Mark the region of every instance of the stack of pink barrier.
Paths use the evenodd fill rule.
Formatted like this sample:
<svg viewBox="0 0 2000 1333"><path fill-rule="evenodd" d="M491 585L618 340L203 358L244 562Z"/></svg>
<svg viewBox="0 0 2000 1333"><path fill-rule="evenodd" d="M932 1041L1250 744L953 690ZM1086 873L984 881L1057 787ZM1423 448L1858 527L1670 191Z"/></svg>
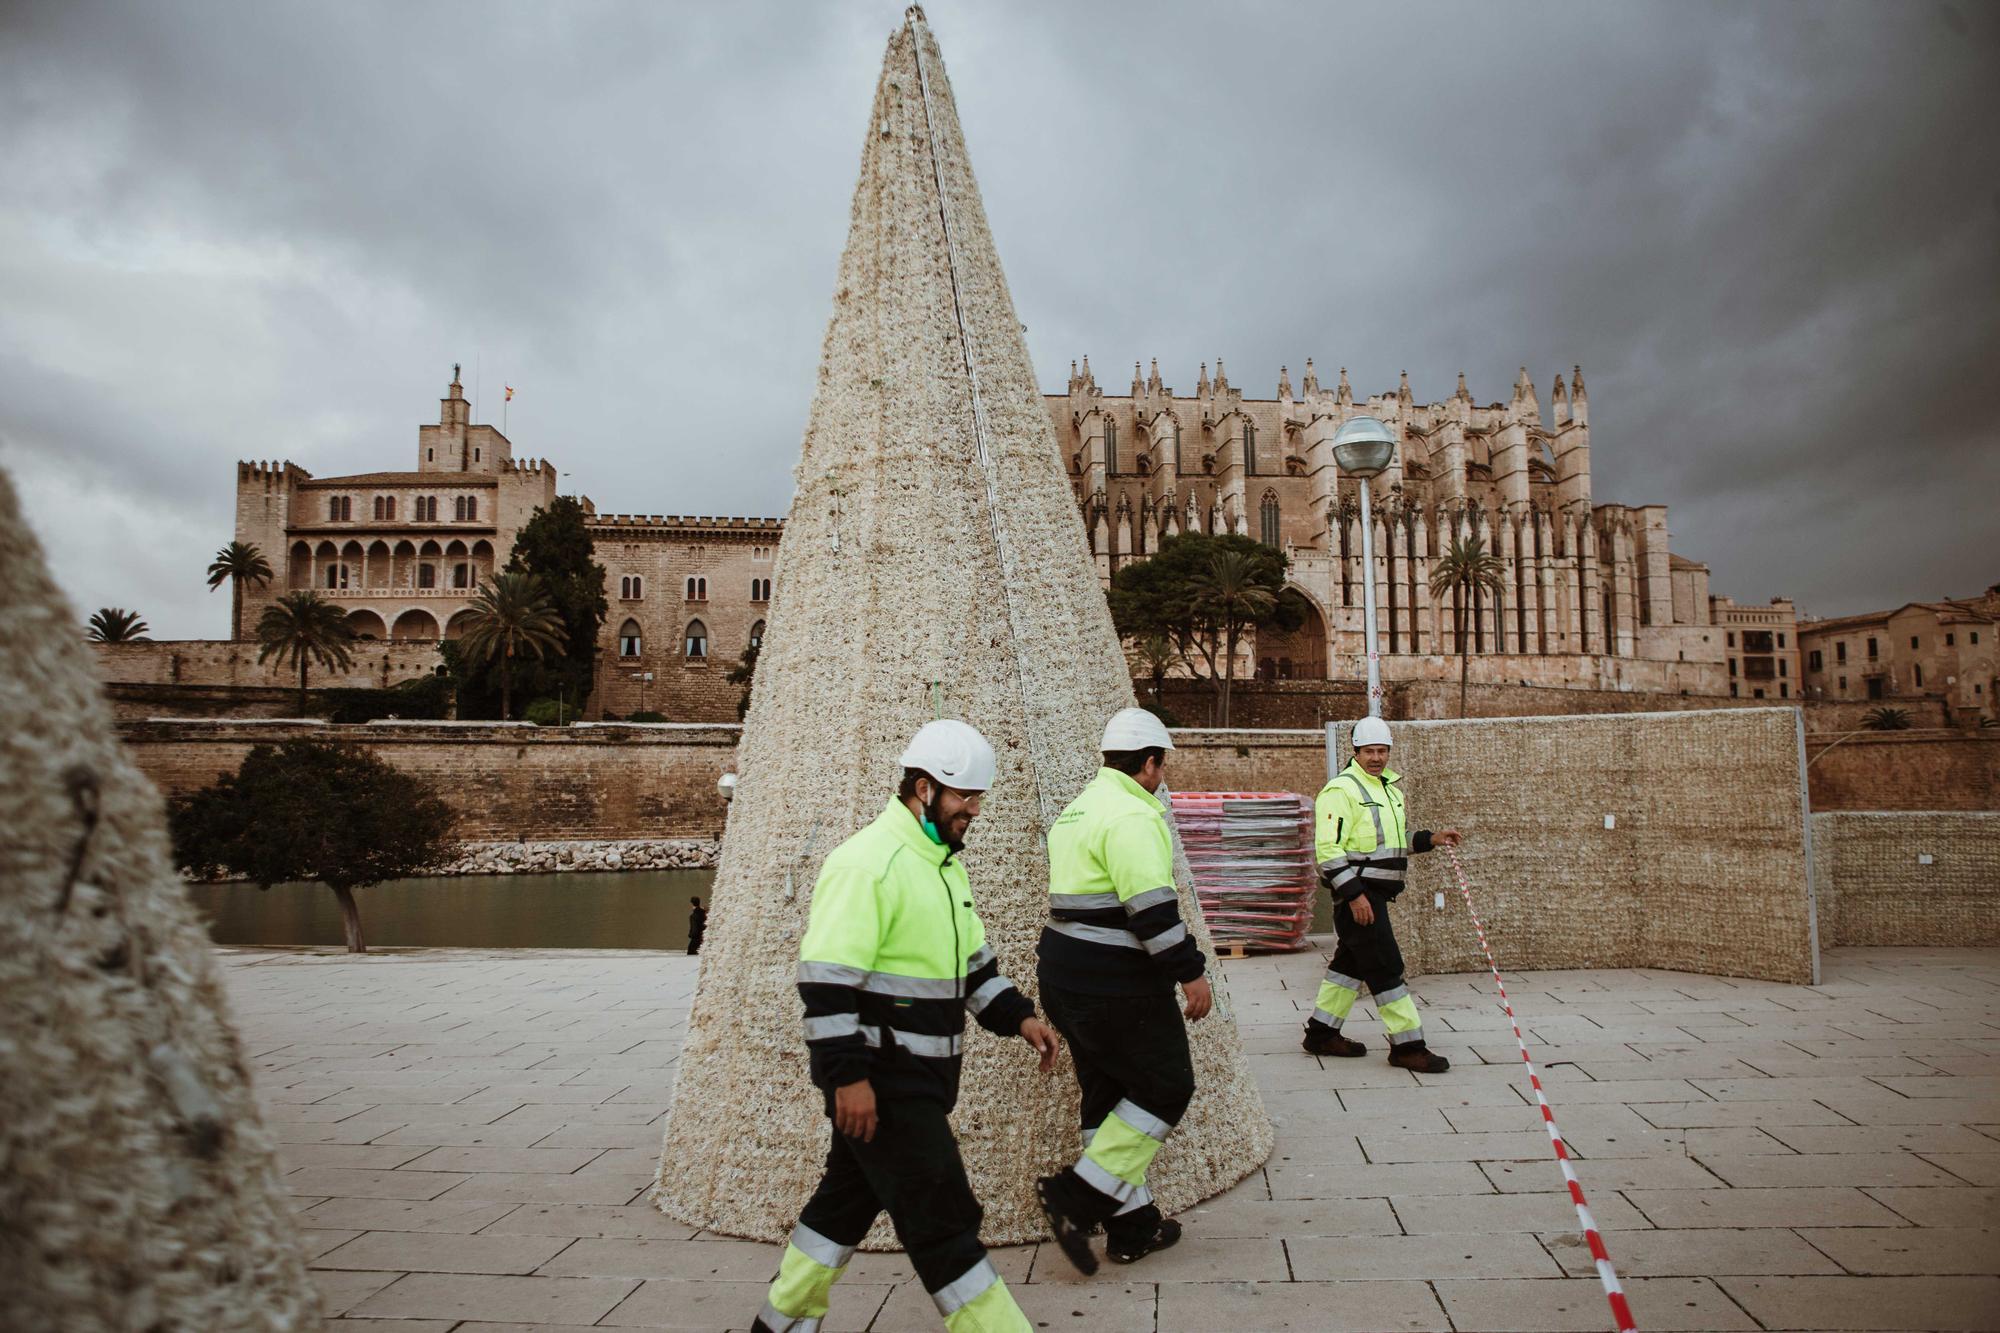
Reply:
<svg viewBox="0 0 2000 1333"><path fill-rule="evenodd" d="M1199 904L1220 953L1289 952L1306 947L1305 935L1312 916L1317 883L1311 841L1313 809L1310 801L1292 792L1182 792L1171 792L1172 812L1194 876Z"/></svg>

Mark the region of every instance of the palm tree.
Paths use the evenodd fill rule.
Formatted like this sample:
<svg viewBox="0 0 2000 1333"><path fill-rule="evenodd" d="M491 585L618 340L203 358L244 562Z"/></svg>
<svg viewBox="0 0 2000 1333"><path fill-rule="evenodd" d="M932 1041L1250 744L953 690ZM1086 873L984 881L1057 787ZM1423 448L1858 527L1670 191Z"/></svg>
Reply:
<svg viewBox="0 0 2000 1333"><path fill-rule="evenodd" d="M1164 708L1162 695L1165 678L1179 660L1172 643L1164 634L1152 634L1140 641L1136 649L1136 664L1143 668L1150 682L1153 706L1156 712Z"/></svg>
<svg viewBox="0 0 2000 1333"><path fill-rule="evenodd" d="M1277 604L1276 593L1257 577L1257 566L1246 552L1227 550L1214 553L1207 569L1191 581L1205 613L1224 633L1224 672L1220 701L1220 727L1230 726L1230 704L1237 647L1243 629L1269 616Z"/></svg>
<svg viewBox="0 0 2000 1333"><path fill-rule="evenodd" d="M276 654L288 665L296 664L299 675L298 713L304 717L307 706L308 662L331 671L346 671L353 662L349 646L353 638L341 608L322 599L315 590L289 592L263 611L255 634L260 645L259 664Z"/></svg>
<svg viewBox="0 0 2000 1333"><path fill-rule="evenodd" d="M1881 731L1889 731L1909 729L1913 726L1910 714L1906 708L1885 706L1869 710L1863 719L1862 725L1866 730Z"/></svg>
<svg viewBox="0 0 2000 1333"><path fill-rule="evenodd" d="M213 591L225 580L232 582L232 608L231 639L238 642L243 638L242 625L244 585L247 581L259 587L268 585L274 577L273 569L257 546L237 541L232 541L218 551L207 572L207 584Z"/></svg>
<svg viewBox="0 0 2000 1333"><path fill-rule="evenodd" d="M500 660L503 721L511 719L511 665L517 653L527 652L539 660L547 653L562 653L566 643L566 626L539 576L525 573L499 573L490 584L482 585L469 608L465 631L460 642L472 661Z"/></svg>
<svg viewBox="0 0 2000 1333"><path fill-rule="evenodd" d="M92 615L88 623L88 641L100 643L127 643L140 641L141 636L150 632L150 628L138 613L114 607L101 609Z"/></svg>
<svg viewBox="0 0 2000 1333"><path fill-rule="evenodd" d="M1482 593L1488 598L1497 597L1504 588L1504 563L1486 551L1479 537L1463 538L1454 536L1449 552L1434 562L1430 574L1430 587L1433 597L1441 600L1448 594L1454 595L1455 633L1461 664L1460 719L1466 717L1469 670L1468 645L1465 622L1466 611Z"/></svg>

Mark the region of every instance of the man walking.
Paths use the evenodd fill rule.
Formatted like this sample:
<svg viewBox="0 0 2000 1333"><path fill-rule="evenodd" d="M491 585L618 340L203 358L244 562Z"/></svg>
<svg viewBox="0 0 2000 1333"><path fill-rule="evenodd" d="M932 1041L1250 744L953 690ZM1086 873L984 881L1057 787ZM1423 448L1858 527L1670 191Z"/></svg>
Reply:
<svg viewBox="0 0 2000 1333"><path fill-rule="evenodd" d="M965 1011L998 1036L1020 1035L1039 1054L1043 1071L1051 1069L1060 1043L1027 1000L999 970L957 855L995 775L995 753L979 732L962 722L941 719L921 728L902 755L902 784L881 815L828 855L814 889L798 972L811 1074L835 1127L823 1177L790 1238L754 1333L818 1333L832 1288L880 1212L886 1209L912 1265L952 1333L1026 1333L1031 1329L977 1237L983 1210L972 1193L947 1117L957 1098Z"/></svg>
<svg viewBox="0 0 2000 1333"><path fill-rule="evenodd" d="M1338 945L1306 1026L1302 1047L1311 1054L1358 1058L1367 1048L1339 1031L1365 983L1371 993L1387 1035L1390 1064L1424 1073L1442 1073L1450 1067L1447 1059L1427 1050L1419 1014L1405 980L1403 960L1389 918L1387 903L1403 891L1408 855L1427 853L1436 845L1455 846L1462 840L1456 830L1408 832L1404 797L1398 785L1399 775L1386 767L1393 738L1386 722L1372 715L1357 722L1352 732L1353 760L1320 791L1315 803L1315 844L1320 880L1332 892Z"/></svg>
<svg viewBox="0 0 2000 1333"><path fill-rule="evenodd" d="M1127 708L1112 716L1101 739L1103 768L1058 818L1049 835L1051 916L1040 941L1038 974L1043 1001L1057 1030L1069 1041L1081 1089L1083 1154L1073 1166L1037 1182L1041 1201L1055 1239L1067 1258L1086 1275L1098 1269L1088 1234L1102 1223L1110 1259L1127 1264L1179 1240L1181 1225L1162 1216L1146 1186L1146 1169L1194 1096L1194 1078L1184 1022L1201 1020L1213 1003L1204 960L1181 918L1174 884L1171 834L1158 796L1171 739L1160 719L1142 708ZM1177 981L1185 992L1186 1008L1179 1011L1172 992Z"/></svg>

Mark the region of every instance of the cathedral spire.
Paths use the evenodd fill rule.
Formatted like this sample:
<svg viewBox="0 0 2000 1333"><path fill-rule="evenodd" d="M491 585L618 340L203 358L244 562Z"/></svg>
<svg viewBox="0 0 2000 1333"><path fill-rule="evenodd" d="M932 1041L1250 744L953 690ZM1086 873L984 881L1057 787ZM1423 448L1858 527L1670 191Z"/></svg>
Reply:
<svg viewBox="0 0 2000 1333"><path fill-rule="evenodd" d="M1352 389L1348 377L1346 368L1344 366L1340 369L1337 387L1337 401L1344 405L1351 405L1353 401Z"/></svg>
<svg viewBox="0 0 2000 1333"><path fill-rule="evenodd" d="M1303 391L1309 395L1319 392L1319 385L1314 367L1313 359L1309 356L1306 360L1302 384Z"/></svg>
<svg viewBox="0 0 2000 1333"><path fill-rule="evenodd" d="M1294 396L1288 372L1288 367L1282 365L1278 382L1277 395L1280 399L1290 399Z"/></svg>
<svg viewBox="0 0 2000 1333"><path fill-rule="evenodd" d="M1200 365L1200 370L1197 383L1197 397L1207 397L1210 390L1210 381L1207 369L1207 365L1204 360Z"/></svg>
<svg viewBox="0 0 2000 1333"><path fill-rule="evenodd" d="M1413 395L1406 368L1402 371L1398 391L1398 399L1406 405L1412 401Z"/></svg>
<svg viewBox="0 0 2000 1333"><path fill-rule="evenodd" d="M1461 400L1469 402L1470 396L1466 381L1465 373L1461 370L1458 374L1455 397Z"/></svg>

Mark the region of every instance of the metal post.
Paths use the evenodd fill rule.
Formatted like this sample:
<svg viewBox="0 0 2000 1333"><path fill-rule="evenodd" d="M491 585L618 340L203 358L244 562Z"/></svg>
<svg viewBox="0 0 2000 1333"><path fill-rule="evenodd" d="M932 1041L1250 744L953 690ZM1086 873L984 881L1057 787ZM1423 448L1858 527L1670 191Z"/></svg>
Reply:
<svg viewBox="0 0 2000 1333"><path fill-rule="evenodd" d="M1362 535L1363 581L1368 700L1368 716L1381 717L1381 683L1377 640L1375 574L1373 566L1372 519L1369 485L1367 477L1361 477L1359 483Z"/></svg>

